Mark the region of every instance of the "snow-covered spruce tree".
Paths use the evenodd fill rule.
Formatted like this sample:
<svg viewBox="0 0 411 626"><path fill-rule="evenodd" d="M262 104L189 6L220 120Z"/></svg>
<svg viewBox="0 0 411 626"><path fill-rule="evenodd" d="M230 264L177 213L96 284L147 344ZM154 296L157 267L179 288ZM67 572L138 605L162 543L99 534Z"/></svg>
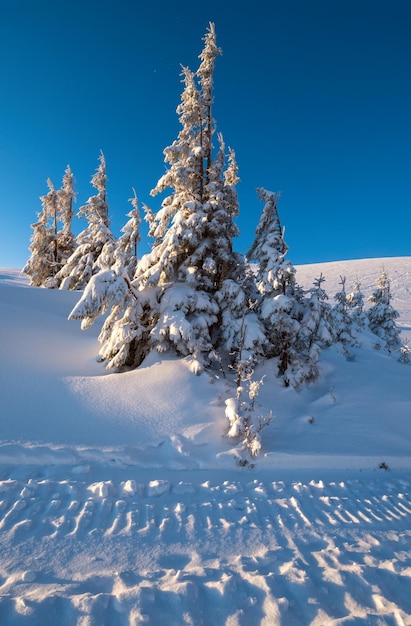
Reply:
<svg viewBox="0 0 411 626"><path fill-rule="evenodd" d="M325 279L321 273L320 276L314 280L313 287L307 290L305 294L304 301L303 312L300 324L299 335L299 340L300 354L305 354L305 358L298 363L301 365L294 374L296 382L316 382L319 375L319 360L321 349L328 347L334 342L333 322L331 305L327 302L328 297L322 286Z"/></svg>
<svg viewBox="0 0 411 626"><path fill-rule="evenodd" d="M350 314L350 304L345 286L346 280L346 276L340 276L340 280L341 290L336 293L334 297L336 302L332 309L332 313L334 340L341 345L344 354L348 359L350 356L349 348L355 344L355 340L353 335L352 322Z"/></svg>
<svg viewBox="0 0 411 626"><path fill-rule="evenodd" d="M192 357L193 370L200 371L223 341L221 329L222 316L217 295L227 285L226 281L237 281L238 257L232 253L232 238L237 232L232 220L238 210L235 188L237 177L234 153L230 152L228 163L225 168L224 144L220 136L220 150L215 158L213 154L212 138L215 131L215 123L212 116L214 64L221 50L217 47L214 25L210 24L197 74L183 67L184 88L180 104L177 109L181 126L177 139L163 151L168 168L151 192L153 196L170 188L171 193L164 198L161 208L156 215L146 208L146 218L150 226L149 235L155 239L152 250L139 261L126 299L127 303L122 318L118 307L114 323L111 312L102 340L109 349L101 354L116 366L138 366L145 354L154 348L160 351L172 350L181 355Z"/></svg>
<svg viewBox="0 0 411 626"><path fill-rule="evenodd" d="M106 185L107 179L105 158L101 152L99 165L91 180L92 186L97 190L97 194L89 198L86 204L79 209L78 217L87 221L87 226L76 238L77 247L68 259L56 277L62 289L82 289L86 286L92 275L96 273L101 269L101 265L97 261L105 245L109 244L110 249L113 250L113 236L110 230L106 192ZM113 255L109 264L113 261Z"/></svg>
<svg viewBox="0 0 411 626"><path fill-rule="evenodd" d="M68 259L74 251L76 246L76 240L71 228L73 215L73 203L75 199L74 184L74 178L70 167L68 164L64 174L61 188L56 191L52 189L50 194L49 211L49 218L51 222L52 244L54 255L52 272L50 276L44 284L47 288L56 288L60 285L57 276Z"/></svg>
<svg viewBox="0 0 411 626"><path fill-rule="evenodd" d="M280 294L286 295L295 286L295 268L285 257L289 249L285 242L277 207L277 203L280 195L259 187L256 192L264 205L256 231L256 235L251 248L247 255L248 261L258 261L256 277L256 283L259 291L263 297L267 294L271 295Z"/></svg>
<svg viewBox="0 0 411 626"><path fill-rule="evenodd" d="M64 173L61 187L57 192L57 199L59 218L62 224L62 227L57 234L57 241L59 257L59 270L62 267L74 251L76 246L76 240L72 230L72 221L74 213L73 208L73 204L75 200L74 181L74 177L69 164Z"/></svg>
<svg viewBox="0 0 411 626"><path fill-rule="evenodd" d="M116 368L141 362L147 353L147 341L151 325L152 312L156 307L155 290L148 288L138 292L133 288L129 271L130 262L134 257L126 245L122 248L110 239L104 246L94 265L97 271L90 279L85 288L82 296L69 315L70 320L80 319L82 330L90 327L99 315L109 312L102 327L99 337L100 346L99 359L106 362L107 368ZM140 241L138 213L136 197L132 199L134 208L131 220L133 228L125 243Z"/></svg>
<svg viewBox="0 0 411 626"><path fill-rule="evenodd" d="M332 309L332 322L333 340L342 346L343 352L348 359L353 358L353 353L349 350L353 347L360 347L362 342L361 336L367 328L367 317L364 308L364 300L358 280L354 283L354 289L349 293L345 290L346 277L340 277L342 289L334 295L336 303Z"/></svg>
<svg viewBox="0 0 411 626"><path fill-rule="evenodd" d="M51 277L54 260L53 233L49 225L48 214L44 199L48 196L42 196L42 209L38 214L38 219L36 223L32 224L33 233L29 249L31 254L22 271L30 277L30 284L34 286L42 286ZM49 187L52 181L48 181Z"/></svg>
<svg viewBox="0 0 411 626"><path fill-rule="evenodd" d="M303 351L304 345L299 337L300 323L303 313L303 294L296 282L295 269L291 263L285 258L288 251L280 221L277 208L278 194L260 188L257 191L260 198L265 204L256 231L256 237L246 259L257 262L256 275L256 283L259 294L258 311L265 328L266 341L265 352L268 358L276 357L278 364L278 374L283 377L284 383L296 385L303 381L306 374L299 379L295 373L298 369L302 373L301 365L306 362L307 356Z"/></svg>
<svg viewBox="0 0 411 626"><path fill-rule="evenodd" d="M138 289L153 287L159 288L159 302L149 340L160 352L174 349L180 354L193 356L195 367L200 369L206 355L212 350L210 330L217 321L218 307L213 297L211 286L213 282L215 269L213 264L200 266L198 258L194 260L195 253L203 241L205 228L208 218L205 205L205 181L208 170L205 163L208 150L208 140L201 115L200 93L196 86L193 73L184 69L185 87L178 111L182 128L176 141L163 151L169 168L151 192L153 196L170 187L173 192L163 200L161 210L154 216L150 233L155 239L152 251L141 259L136 276Z"/></svg>
<svg viewBox="0 0 411 626"><path fill-rule="evenodd" d="M389 352L398 348L401 343L398 329L394 320L399 317L399 313L394 309L391 303L392 298L389 275L383 269L376 283L376 289L368 299L373 305L368 309L367 314L370 330L383 342L377 342L375 346L386 348Z"/></svg>
<svg viewBox="0 0 411 626"><path fill-rule="evenodd" d="M126 216L130 218L121 230L123 234L118 241L118 246L120 251L123 255L123 259L124 265L130 278L134 277L137 265L138 258L137 253L137 246L141 239L140 232L141 218L138 203L138 199L135 191L133 188L134 197L129 200L133 208Z"/></svg>
<svg viewBox="0 0 411 626"><path fill-rule="evenodd" d="M61 188L56 190L51 180L46 180L49 190L47 194L41 197L42 209L38 216L38 222L32 225L34 232L30 248L32 255L23 269L31 278L31 284L38 286L56 287L55 276L61 268L67 257L74 249L74 237L71 231L71 216L68 211L67 207L72 205L74 195L73 184L73 177L69 166L67 166ZM63 225L61 230L59 224Z"/></svg>
<svg viewBox="0 0 411 626"><path fill-rule="evenodd" d="M176 141L163 152L169 168L153 190L152 196L171 188L172 193L163 200L161 210L154 216L150 216L150 234L156 238L152 251L141 259L137 270L135 283L138 289L154 287L160 288L158 317L154 322L150 337L150 343L160 351L174 349L180 354L193 356L193 368L199 371L209 362L210 355L224 343L224 330L228 323L219 306L222 292L233 295L239 261L232 248L232 239L238 233L233 221L238 212L238 203L234 188L238 179L234 153L230 150L228 164L225 168L225 149L223 139L219 134L219 150L215 158L212 152L212 140L216 125L212 116L212 91L215 60L220 51L216 44L214 25L212 23L205 38L205 46L200 56L201 62L196 75L184 67L183 72L185 86L180 104L177 110L182 127ZM228 302L226 312L231 308Z"/></svg>
<svg viewBox="0 0 411 626"><path fill-rule="evenodd" d="M217 269L215 286L217 290L215 296L219 306L218 337L217 346L230 357L230 365L238 362L239 346L241 345L242 359L246 361L250 358L254 363L263 355L266 342L264 329L255 310L256 306L254 281L247 261L232 249L232 239L238 235L238 230L233 220L238 214L239 205L236 190L236 186L239 181L235 153L230 149L227 168L223 171L225 148L221 133L219 136L220 150L211 173L208 186L211 217L208 227L208 242L211 246L209 258L213 258Z"/></svg>
<svg viewBox="0 0 411 626"><path fill-rule="evenodd" d="M308 298L308 305L304 309L304 313L302 321L302 328L301 332L306 334L309 344L317 341L322 348L331 346L334 340L332 309L331 305L327 302L328 296L325 290L322 286L326 279L321 272L320 276L313 281L313 287L307 290Z"/></svg>
<svg viewBox="0 0 411 626"><path fill-rule="evenodd" d="M48 179L47 184L49 188L47 195L41 197L44 215L47 216L49 227L50 246L52 250L52 259L50 265L50 276L54 276L58 272L59 260L58 233L58 193L50 179Z"/></svg>
<svg viewBox="0 0 411 626"><path fill-rule="evenodd" d="M351 319L352 329L352 333L355 340L355 345L359 345L359 335L364 329L367 323L367 316L364 309L364 296L361 290L361 286L358 278L354 283L353 290L347 294L347 300L349 308L349 314Z"/></svg>

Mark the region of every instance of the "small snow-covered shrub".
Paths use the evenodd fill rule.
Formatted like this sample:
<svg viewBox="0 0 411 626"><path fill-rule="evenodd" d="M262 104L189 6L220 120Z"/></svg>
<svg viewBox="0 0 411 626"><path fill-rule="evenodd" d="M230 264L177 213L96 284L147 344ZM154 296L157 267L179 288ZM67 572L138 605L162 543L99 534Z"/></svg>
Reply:
<svg viewBox="0 0 411 626"><path fill-rule="evenodd" d="M228 398L225 403L226 405L225 414L229 423L228 437L237 438L242 438L241 442L244 449L253 457L257 456L261 449L261 430L269 424L272 418L271 411L268 416L256 415L254 406L256 397L263 382L263 378L257 381L250 377L243 381L237 388L237 394L235 398Z"/></svg>
<svg viewBox="0 0 411 626"><path fill-rule="evenodd" d="M411 362L411 347L409 344L408 339L404 339L402 344L398 350L398 351L400 355L398 360L402 363L406 364L410 364Z"/></svg>

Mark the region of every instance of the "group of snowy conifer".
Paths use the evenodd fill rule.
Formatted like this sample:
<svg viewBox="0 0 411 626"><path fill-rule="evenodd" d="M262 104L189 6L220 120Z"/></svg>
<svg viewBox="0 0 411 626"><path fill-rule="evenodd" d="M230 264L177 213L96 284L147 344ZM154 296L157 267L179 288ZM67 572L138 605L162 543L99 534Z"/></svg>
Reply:
<svg viewBox="0 0 411 626"><path fill-rule="evenodd" d="M152 197L169 189L157 214L144 205L145 217L153 243L149 253L137 259L141 222L136 194L131 200L133 208L120 238L116 239L111 232L106 191L106 163L102 153L99 166L91 181L97 191L77 213L86 223L86 228L75 238L71 230L74 196L72 171L67 167L61 189L56 191L49 180L49 193L43 197L30 248L32 254L24 269L33 285L53 288L85 290L69 318L82 320L82 328L88 328L99 315L107 313L100 334L100 358L112 369L137 367L151 350L170 351L189 358L196 373L206 368L227 372L229 367L235 370L241 395L255 365L263 359L271 359L286 385L297 386L318 380L320 350L338 343L346 356L368 336L376 346L390 351L401 346L395 320L398 315L392 306L389 280L384 271L370 300L372 305L366 312L359 284L347 293L344 276L333 306L323 288L324 277L320 276L307 292L297 284L295 268L286 257L288 251L278 213L278 195L263 189L257 189L263 208L250 252L244 257L233 250L233 239L239 234L235 222L239 206L235 187L239 180L234 151L227 148L213 118L213 75L216 58L221 52L217 46L214 25L210 23L197 72L183 68L184 89L177 111L182 128L175 141L163 151L168 169L151 192ZM256 447L248 420L241 419L238 405L235 414L230 410L233 431L248 432ZM259 383L254 382L248 392L250 399ZM403 360L409 357L403 345Z"/></svg>

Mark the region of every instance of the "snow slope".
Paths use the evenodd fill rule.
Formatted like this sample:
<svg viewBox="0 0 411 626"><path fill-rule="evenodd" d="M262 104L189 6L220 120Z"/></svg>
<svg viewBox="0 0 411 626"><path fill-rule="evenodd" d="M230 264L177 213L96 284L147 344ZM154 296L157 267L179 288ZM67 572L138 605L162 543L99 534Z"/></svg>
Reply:
<svg viewBox="0 0 411 626"><path fill-rule="evenodd" d="M1 419L0 428L0 624L66 624L239 625L407 624L411 624L411 395L409 389L411 368L373 350L358 350L350 363L334 348L323 353L321 381L315 386L298 392L280 387L268 365L260 370L266 377L258 399L263 413L272 410L275 417L263 434L263 451L252 470L237 466L233 441L225 437L224 401L232 392L226 380L192 375L185 360L151 355L140 369L120 375L108 374L96 361L98 328L82 332L77 324L66 319L79 294L31 288L17 270L0 270ZM328 281L324 284L331 298L337 290L341 274L347 276L347 288L358 275L364 294L370 294L383 264L388 272L403 334L411 333L411 257L392 259L362 260L298 267L297 280L307 288L322 270Z"/></svg>

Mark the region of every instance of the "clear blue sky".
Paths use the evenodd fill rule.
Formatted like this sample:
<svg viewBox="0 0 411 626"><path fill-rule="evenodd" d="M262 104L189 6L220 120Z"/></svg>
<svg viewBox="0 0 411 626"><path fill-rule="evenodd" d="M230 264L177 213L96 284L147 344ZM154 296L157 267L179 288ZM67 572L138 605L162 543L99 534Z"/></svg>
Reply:
<svg viewBox="0 0 411 626"><path fill-rule="evenodd" d="M279 209L289 247L289 259L296 264L352 258L411 255L411 2L407 0L257 0L248 3L229 0L188 1L90 0L0 0L0 265L21 267L28 257L31 229L49 176L58 188L68 163L76 178L79 208L94 192L89 182L97 166L100 148L105 152L109 179L108 192L113 231L117 235L125 221L131 189L156 212L162 199L148 194L164 171L163 148L174 140L180 128L175 111L181 96L180 63L196 70L208 21L215 21L218 43L224 51L216 66L214 116L227 144L236 151L241 180L238 188L240 207L238 251L247 252L262 208L254 191L259 185L282 193Z"/></svg>

